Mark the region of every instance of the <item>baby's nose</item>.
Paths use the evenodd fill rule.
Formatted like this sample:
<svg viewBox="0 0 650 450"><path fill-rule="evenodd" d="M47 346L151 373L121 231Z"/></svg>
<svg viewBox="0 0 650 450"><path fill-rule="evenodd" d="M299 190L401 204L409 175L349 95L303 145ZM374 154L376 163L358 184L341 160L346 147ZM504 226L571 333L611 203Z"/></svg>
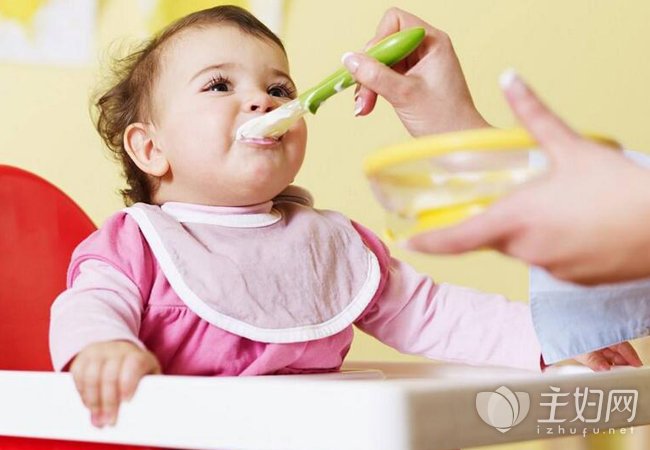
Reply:
<svg viewBox="0 0 650 450"><path fill-rule="evenodd" d="M265 94L256 95L249 100L245 106L245 109L250 112L257 112L266 113L271 111L276 108L276 103L271 95Z"/></svg>

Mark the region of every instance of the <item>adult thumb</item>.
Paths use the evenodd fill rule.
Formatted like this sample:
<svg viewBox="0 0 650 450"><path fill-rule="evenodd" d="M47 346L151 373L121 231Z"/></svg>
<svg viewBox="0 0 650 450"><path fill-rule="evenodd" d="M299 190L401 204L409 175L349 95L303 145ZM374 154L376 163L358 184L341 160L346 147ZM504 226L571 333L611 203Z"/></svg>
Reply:
<svg viewBox="0 0 650 450"><path fill-rule="evenodd" d="M547 153L550 158L556 160L560 158L575 146L580 136L542 102L536 94L521 78L513 69L504 72L499 80L505 96L513 112L520 122Z"/></svg>
<svg viewBox="0 0 650 450"><path fill-rule="evenodd" d="M404 99L399 93L404 91L399 87L404 83L408 82L405 76L400 74L383 64L373 58L361 53L346 52L342 57L342 61L347 70L349 71L357 82L385 98L390 103L394 106Z"/></svg>

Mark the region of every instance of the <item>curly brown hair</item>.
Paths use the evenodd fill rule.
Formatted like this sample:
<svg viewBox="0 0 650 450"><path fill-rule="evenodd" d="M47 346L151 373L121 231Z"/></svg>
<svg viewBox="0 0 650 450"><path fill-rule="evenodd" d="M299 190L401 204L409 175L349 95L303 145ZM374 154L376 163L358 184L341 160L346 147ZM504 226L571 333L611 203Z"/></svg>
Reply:
<svg viewBox="0 0 650 450"><path fill-rule="evenodd" d="M117 161L121 164L127 187L120 191L126 206L139 202L152 203L152 195L155 190L155 179L139 169L129 156L124 145L124 132L131 123L146 121L149 116L153 86L158 73L160 56L167 42L181 31L193 27L200 27L222 23L234 25L244 32L258 38L268 40L276 44L286 53L281 40L268 28L247 10L231 5L223 5L195 12L183 17L172 23L134 52L123 58L114 60L113 72L114 80L107 90L99 94L94 106L96 110L95 126L101 137Z"/></svg>

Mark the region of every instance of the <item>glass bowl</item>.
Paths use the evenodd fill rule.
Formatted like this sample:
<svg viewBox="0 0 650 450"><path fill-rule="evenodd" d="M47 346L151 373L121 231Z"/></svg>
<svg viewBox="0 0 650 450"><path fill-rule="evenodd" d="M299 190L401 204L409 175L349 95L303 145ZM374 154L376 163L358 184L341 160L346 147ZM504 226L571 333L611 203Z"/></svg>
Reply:
<svg viewBox="0 0 650 450"><path fill-rule="evenodd" d="M533 138L523 129L501 129L485 128L423 137L378 150L364 161L364 170L375 196L387 212L386 237L390 240L405 239L424 231L453 225L484 210L489 205L518 186L542 174L546 167L546 160ZM588 133L587 138L615 148L620 147L614 140Z"/></svg>

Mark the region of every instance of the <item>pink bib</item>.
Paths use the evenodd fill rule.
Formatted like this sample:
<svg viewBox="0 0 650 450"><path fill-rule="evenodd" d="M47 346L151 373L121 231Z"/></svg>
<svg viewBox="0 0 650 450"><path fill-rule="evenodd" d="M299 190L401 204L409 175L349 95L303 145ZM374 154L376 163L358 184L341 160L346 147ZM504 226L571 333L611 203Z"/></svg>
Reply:
<svg viewBox="0 0 650 450"><path fill-rule="evenodd" d="M274 200L272 207L260 213L236 214L214 213L205 208L194 210L171 203L160 206L137 204L124 210L135 220L171 286L184 303L201 318L224 330L255 341L273 343L285 343L315 340L334 335L349 326L367 307L379 287L380 270L376 255L366 247L348 219L339 213L312 209L309 193L292 187Z"/></svg>

